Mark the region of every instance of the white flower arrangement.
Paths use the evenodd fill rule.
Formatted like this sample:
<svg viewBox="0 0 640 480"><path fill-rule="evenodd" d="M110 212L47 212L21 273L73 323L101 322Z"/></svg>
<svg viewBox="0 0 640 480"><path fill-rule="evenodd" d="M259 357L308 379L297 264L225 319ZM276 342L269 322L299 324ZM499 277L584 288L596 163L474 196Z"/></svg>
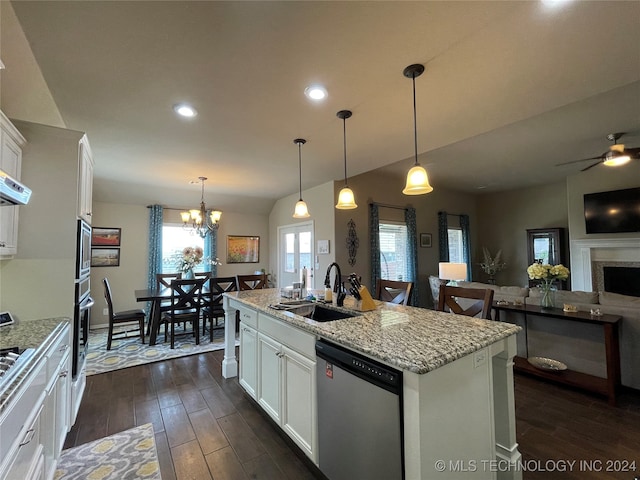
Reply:
<svg viewBox="0 0 640 480"><path fill-rule="evenodd" d="M484 261L480 265L484 272L491 276L495 275L498 272L506 268L506 263L501 261L502 250L498 250L498 251L493 259L489 251L486 247L483 247L483 251Z"/></svg>
<svg viewBox="0 0 640 480"><path fill-rule="evenodd" d="M182 254L178 257L177 262L178 271L185 273L193 269L203 261L203 257L204 253L202 248L198 246L194 247L188 246L183 249Z"/></svg>
<svg viewBox="0 0 640 480"><path fill-rule="evenodd" d="M568 277L570 272L568 268L561 264L555 265L543 264L535 262L527 268L527 272L530 279L535 280L542 280L546 283L551 283L556 280L566 280Z"/></svg>

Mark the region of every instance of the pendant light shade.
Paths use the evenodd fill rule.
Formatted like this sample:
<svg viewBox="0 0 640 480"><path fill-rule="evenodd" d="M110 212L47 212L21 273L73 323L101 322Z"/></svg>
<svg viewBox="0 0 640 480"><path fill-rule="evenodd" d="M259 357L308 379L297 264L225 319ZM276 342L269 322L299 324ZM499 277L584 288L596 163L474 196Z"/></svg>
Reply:
<svg viewBox="0 0 640 480"><path fill-rule="evenodd" d="M414 143L415 163L408 173L405 187L402 193L406 195L419 195L429 193L434 189L429 183L427 172L418 162L417 135L416 95L415 86L415 78L421 75L424 71L424 66L420 64L414 64L405 68L403 72L404 76L412 79L413 87L413 103L414 125Z"/></svg>
<svg viewBox="0 0 640 480"><path fill-rule="evenodd" d="M347 171L346 148L346 119L352 117L352 112L348 110L342 110L337 112L337 116L343 120L344 157L344 171L345 185L341 190L338 197L338 202L334 208L344 210L357 208L353 191L348 187L347 180Z"/></svg>
<svg viewBox="0 0 640 480"><path fill-rule="evenodd" d="M296 203L294 211L293 218L308 218L310 215L306 203L302 200L301 185L301 146L306 143L305 139L298 138L294 140L294 143L298 145L299 169L299 201Z"/></svg>

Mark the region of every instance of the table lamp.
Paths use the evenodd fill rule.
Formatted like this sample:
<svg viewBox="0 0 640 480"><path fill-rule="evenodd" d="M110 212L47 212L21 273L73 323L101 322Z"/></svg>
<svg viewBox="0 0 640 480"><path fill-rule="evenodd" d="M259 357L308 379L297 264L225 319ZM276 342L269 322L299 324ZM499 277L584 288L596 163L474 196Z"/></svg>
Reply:
<svg viewBox="0 0 640 480"><path fill-rule="evenodd" d="M444 285L448 284L455 285L457 280L466 280L467 276L467 264L465 263L439 262L439 277Z"/></svg>

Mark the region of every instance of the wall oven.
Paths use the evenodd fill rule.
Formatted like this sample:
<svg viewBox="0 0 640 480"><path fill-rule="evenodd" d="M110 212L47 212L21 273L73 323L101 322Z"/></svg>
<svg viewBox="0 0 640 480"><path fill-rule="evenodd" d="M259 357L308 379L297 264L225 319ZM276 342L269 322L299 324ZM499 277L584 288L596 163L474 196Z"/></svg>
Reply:
<svg viewBox="0 0 640 480"><path fill-rule="evenodd" d="M84 279L76 281L75 304L74 318L73 345L72 377L74 381L84 365L85 360L88 347L88 337L90 322L91 308L94 304L94 300L90 297L90 279L87 275Z"/></svg>
<svg viewBox="0 0 640 480"><path fill-rule="evenodd" d="M91 226L83 220L78 220L77 237L77 244L76 273L75 278L78 280L89 276L91 264Z"/></svg>

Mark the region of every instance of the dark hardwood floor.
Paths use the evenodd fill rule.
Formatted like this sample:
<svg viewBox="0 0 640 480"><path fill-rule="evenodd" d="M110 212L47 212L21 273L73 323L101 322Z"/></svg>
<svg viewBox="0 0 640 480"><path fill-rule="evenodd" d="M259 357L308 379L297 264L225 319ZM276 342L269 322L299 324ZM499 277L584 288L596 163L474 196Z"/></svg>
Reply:
<svg viewBox="0 0 640 480"><path fill-rule="evenodd" d="M163 480L181 479L280 479L303 480L317 478L314 470L244 394L236 379L223 379L221 375L222 352L218 351L145 365L88 377L87 386L76 423L66 439L65 449L146 423L153 424ZM640 393L622 393L618 407L612 407L598 397L517 374L515 383L517 435L525 466L536 471L524 473L524 479L564 479L633 480L640 472L620 472L622 465L614 460L634 461L640 470ZM564 466L567 471L550 471ZM569 462L576 460L570 471Z"/></svg>

